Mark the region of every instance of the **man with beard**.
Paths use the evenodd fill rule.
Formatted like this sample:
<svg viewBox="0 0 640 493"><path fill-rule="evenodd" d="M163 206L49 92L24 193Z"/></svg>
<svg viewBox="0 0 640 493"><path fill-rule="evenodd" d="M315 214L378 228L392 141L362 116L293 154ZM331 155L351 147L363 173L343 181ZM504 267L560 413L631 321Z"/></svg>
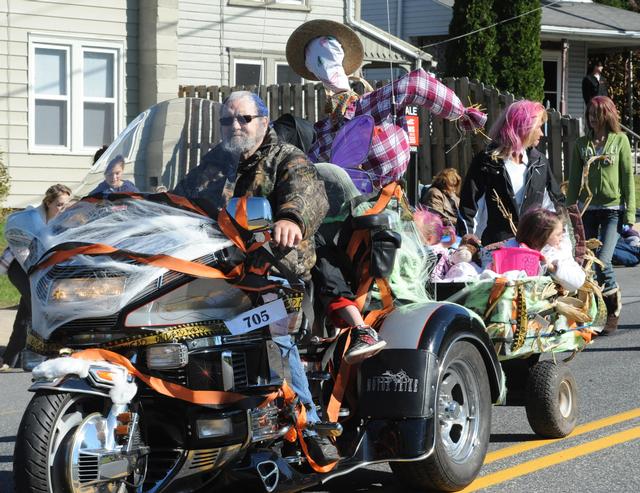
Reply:
<svg viewBox="0 0 640 493"><path fill-rule="evenodd" d="M313 236L329 208L323 183L318 177L315 168L298 148L279 141L276 133L269 125L268 108L256 94L246 91L235 91L225 100L220 117L222 141L204 156L199 166L193 169L178 183L173 193L194 199L204 199L212 203L217 210L222 209L231 197L258 196L268 198L275 217L273 236L274 242L281 247L297 247L285 259L285 263L295 274L308 280L310 270L315 262Z"/></svg>
<svg viewBox="0 0 640 493"><path fill-rule="evenodd" d="M218 210L224 207L231 197L258 196L267 198L271 205L275 221L273 227L273 242L281 248L295 247L282 261L295 275L310 281L310 271L315 263L314 235L329 208L323 182L318 178L316 170L300 149L279 141L275 131L269 125L268 108L256 94L246 91L232 92L224 102L220 120L222 141L204 156L200 165L189 172L172 193L192 199L204 199L213 203ZM282 355L289 360L292 378L292 387L308 410L308 423L319 421L298 351L290 336L282 336L273 338L281 349ZM312 433L306 441L314 460L322 464L336 457L335 447L321 441Z"/></svg>

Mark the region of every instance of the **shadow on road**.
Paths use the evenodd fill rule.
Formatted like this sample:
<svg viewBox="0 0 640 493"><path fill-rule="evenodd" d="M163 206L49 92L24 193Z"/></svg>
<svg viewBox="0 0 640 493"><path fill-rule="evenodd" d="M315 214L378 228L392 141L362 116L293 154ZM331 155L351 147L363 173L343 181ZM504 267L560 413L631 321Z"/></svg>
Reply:
<svg viewBox="0 0 640 493"><path fill-rule="evenodd" d="M16 438L15 434L14 436L8 436L0 437L0 443L14 443L16 439Z"/></svg>
<svg viewBox="0 0 640 493"><path fill-rule="evenodd" d="M584 349L584 352L621 352L640 351L640 347L615 347L611 348L601 347L589 347Z"/></svg>
<svg viewBox="0 0 640 493"><path fill-rule="evenodd" d="M502 434L499 433L495 434L491 434L490 439L491 443L515 443L531 441L540 439L540 436L531 433L527 434L510 433Z"/></svg>
<svg viewBox="0 0 640 493"><path fill-rule="evenodd" d="M6 471L0 471L0 485L6 486L7 489L1 491L6 491L7 493L13 491L13 475L12 471L8 471L4 470Z"/></svg>
<svg viewBox="0 0 640 493"><path fill-rule="evenodd" d="M337 478L325 484L322 488L331 493L348 493L369 491L373 491L379 493L398 493L396 492L409 493L415 491L407 487L402 483L391 472L366 469L368 470L357 470L344 477Z"/></svg>

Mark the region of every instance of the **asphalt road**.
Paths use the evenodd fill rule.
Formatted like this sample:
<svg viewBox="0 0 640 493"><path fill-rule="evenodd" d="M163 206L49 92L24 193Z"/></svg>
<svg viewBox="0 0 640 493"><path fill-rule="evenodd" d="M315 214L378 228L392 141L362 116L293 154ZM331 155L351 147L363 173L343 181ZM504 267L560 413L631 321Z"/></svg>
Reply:
<svg viewBox="0 0 640 493"><path fill-rule="evenodd" d="M617 269L618 279L623 288L623 310L619 329L615 335L598 339L569 363L578 384L580 413L578 429L571 436L559 441L541 441L531 432L523 407L493 407L491 449L479 478L465 491L508 492L574 492L589 493L618 492L623 493L640 491L640 355L640 267ZM12 469L14 441L21 415L30 397L26 390L30 380L29 374L17 373L0 374L0 493L13 492ZM385 464L357 471L310 490L316 492L349 492L364 491L410 493L408 489L398 482Z"/></svg>

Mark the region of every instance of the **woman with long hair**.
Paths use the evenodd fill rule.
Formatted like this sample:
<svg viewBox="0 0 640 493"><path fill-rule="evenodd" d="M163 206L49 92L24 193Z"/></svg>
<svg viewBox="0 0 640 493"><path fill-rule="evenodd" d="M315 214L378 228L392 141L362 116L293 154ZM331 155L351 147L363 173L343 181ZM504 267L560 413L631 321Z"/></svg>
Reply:
<svg viewBox="0 0 640 493"><path fill-rule="evenodd" d="M467 228L467 233L473 233L482 238L483 245L498 242L514 236L519 218L530 208L539 207L555 209L555 205L564 201L548 160L536 147L543 135L542 128L547 118L546 110L541 103L525 100L520 100L513 103L502 113L490 130L491 144L483 151L474 157L464 181L461 194L460 211ZM486 210L486 227L482 228L481 213Z"/></svg>
<svg viewBox="0 0 640 493"><path fill-rule="evenodd" d="M460 198L459 196L462 179L454 168L445 168L436 175L433 179L432 184L422 195L420 199L421 204L442 214L449 224L455 227L458 219Z"/></svg>
<svg viewBox="0 0 640 493"><path fill-rule="evenodd" d="M20 264L14 257L20 253L7 248L0 259L0 272L7 274L12 284L17 288L21 295L11 335L6 348L0 360L0 371L6 371L17 363L20 353L26 344L27 332L31 322L31 310L30 287L28 276ZM54 218L63 211L70 199L72 192L66 185L57 184L48 188L41 203L36 208L30 207L23 212L32 214L35 221L44 225Z"/></svg>
<svg viewBox="0 0 640 493"><path fill-rule="evenodd" d="M576 141L571 164L567 197L567 204L579 202L583 211L583 222L587 238L597 238L603 243L598 252L598 257L605 267L596 266L598 281L603 285L603 295L608 312L607 323L602 334L609 334L616 330L621 306L621 296L612 265L612 259L620 230L634 224L636 212L635 190L630 142L621 129L618 112L612 100L605 96L597 96L590 100L587 109L588 133Z"/></svg>

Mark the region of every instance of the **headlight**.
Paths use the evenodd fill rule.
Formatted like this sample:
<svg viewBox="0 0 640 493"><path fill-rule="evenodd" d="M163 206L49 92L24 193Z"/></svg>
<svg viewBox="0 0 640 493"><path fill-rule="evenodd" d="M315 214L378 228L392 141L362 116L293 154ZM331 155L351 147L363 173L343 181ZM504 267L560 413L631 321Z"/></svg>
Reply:
<svg viewBox="0 0 640 493"><path fill-rule="evenodd" d="M220 419L200 419L196 421L196 425L198 438L211 438L231 435L233 431L233 426L230 418L224 418Z"/></svg>
<svg viewBox="0 0 640 493"><path fill-rule="evenodd" d="M160 370L181 368L187 365L188 361L188 350L185 345L177 343L169 343L167 344L160 344L149 346L146 350L147 368L152 369Z"/></svg>
<svg viewBox="0 0 640 493"><path fill-rule="evenodd" d="M123 293L125 285L125 277L107 277L103 278L78 278L60 279L54 281L50 293L50 301L57 302L76 302L119 296Z"/></svg>

